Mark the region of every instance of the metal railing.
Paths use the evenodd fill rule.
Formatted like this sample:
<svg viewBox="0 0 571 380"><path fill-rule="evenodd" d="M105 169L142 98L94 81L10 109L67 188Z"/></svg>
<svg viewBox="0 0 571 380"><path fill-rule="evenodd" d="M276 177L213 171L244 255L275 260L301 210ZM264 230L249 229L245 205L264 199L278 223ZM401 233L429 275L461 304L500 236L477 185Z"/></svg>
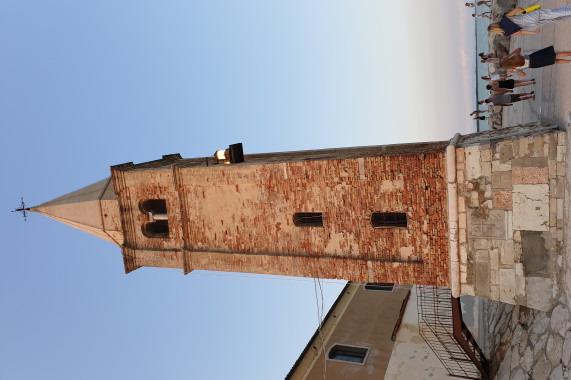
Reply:
<svg viewBox="0 0 571 380"><path fill-rule="evenodd" d="M462 320L459 298L452 297L451 290L447 288L428 286L417 286L418 314L420 334L445 367L451 377L470 379L488 379L488 365L485 357Z"/></svg>

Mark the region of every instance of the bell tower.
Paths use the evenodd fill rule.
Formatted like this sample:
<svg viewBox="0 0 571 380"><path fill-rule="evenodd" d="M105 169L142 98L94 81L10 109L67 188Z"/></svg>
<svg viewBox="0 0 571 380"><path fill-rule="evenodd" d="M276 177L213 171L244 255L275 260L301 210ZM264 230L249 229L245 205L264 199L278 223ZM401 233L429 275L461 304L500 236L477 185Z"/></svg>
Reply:
<svg viewBox="0 0 571 380"><path fill-rule="evenodd" d="M121 246L126 274L143 267L179 268L186 274L194 270L223 271L341 279L366 282L432 285L450 287L455 298L464 293L547 310L562 262L566 134L553 126L534 124L453 137L450 141L243 155L240 143L211 157L185 158L176 153L157 160L138 164L127 163L110 167L112 177L30 209Z"/></svg>
<svg viewBox="0 0 571 380"><path fill-rule="evenodd" d="M245 155L238 160L219 157L184 159L179 154L164 156L159 160L138 164L128 163L111 167L113 187L119 204L124 241L122 245L126 273L143 266L181 268L187 273L195 269L333 278L348 278L358 281L381 282L415 282L447 285L446 219L440 217L446 210L446 185L444 179L444 150L449 142L426 143Z"/></svg>

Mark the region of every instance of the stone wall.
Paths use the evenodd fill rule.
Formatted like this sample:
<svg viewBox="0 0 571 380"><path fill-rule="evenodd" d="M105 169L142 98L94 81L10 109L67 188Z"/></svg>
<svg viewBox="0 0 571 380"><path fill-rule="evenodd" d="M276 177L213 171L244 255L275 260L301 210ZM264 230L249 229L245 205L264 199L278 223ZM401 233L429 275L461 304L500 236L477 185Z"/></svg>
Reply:
<svg viewBox="0 0 571 380"><path fill-rule="evenodd" d="M484 297L503 302L522 305L541 310L548 310L552 303L558 286L556 279L562 265L563 217L566 141L566 133L559 130L533 126L477 136L481 141L462 140L456 150L458 188L460 279L462 293Z"/></svg>

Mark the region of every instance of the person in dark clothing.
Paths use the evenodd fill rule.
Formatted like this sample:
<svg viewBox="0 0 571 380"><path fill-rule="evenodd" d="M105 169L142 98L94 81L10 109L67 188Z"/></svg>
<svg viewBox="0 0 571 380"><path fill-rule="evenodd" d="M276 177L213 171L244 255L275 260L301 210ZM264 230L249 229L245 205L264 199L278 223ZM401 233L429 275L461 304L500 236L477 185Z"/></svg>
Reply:
<svg viewBox="0 0 571 380"><path fill-rule="evenodd" d="M492 82L486 86L486 89L491 90L499 91L506 90L511 90L518 87L522 87L535 84L535 79L523 80L519 80L509 79L507 80L503 80Z"/></svg>
<svg viewBox="0 0 571 380"><path fill-rule="evenodd" d="M480 105L485 103L496 106L512 106L516 102L531 99L536 99L533 91L529 93L513 94L508 94L496 95L484 100L479 102Z"/></svg>

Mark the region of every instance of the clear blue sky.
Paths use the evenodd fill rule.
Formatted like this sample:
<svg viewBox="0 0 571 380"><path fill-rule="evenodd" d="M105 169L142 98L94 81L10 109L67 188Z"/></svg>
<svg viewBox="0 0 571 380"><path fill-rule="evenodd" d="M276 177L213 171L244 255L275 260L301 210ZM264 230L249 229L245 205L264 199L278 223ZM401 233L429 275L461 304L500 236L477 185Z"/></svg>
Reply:
<svg viewBox="0 0 571 380"><path fill-rule="evenodd" d="M39 215L31 215L26 222L11 212L22 195L29 205L36 205L109 176L109 165L153 160L170 153L180 153L185 157L205 156L232 143L243 142L246 153L265 152L448 139L456 132L469 133L475 128L467 115L474 106L474 22L463 2L413 0L406 2L297 0L119 1L0 1L0 144L2 184L0 278L0 379L280 379L288 372L318 324L313 280L235 278L222 273L183 275L175 270L143 268L125 276L119 247ZM326 310L336 297L344 282L325 283Z"/></svg>

